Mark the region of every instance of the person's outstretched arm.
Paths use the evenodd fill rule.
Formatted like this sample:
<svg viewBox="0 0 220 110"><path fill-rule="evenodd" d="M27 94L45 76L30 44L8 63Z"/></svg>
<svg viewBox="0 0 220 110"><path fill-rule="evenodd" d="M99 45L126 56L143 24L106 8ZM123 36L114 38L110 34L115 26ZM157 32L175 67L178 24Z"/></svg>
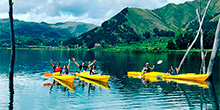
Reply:
<svg viewBox="0 0 220 110"><path fill-rule="evenodd" d="M54 69L53 59L51 59L51 64Z"/></svg>
<svg viewBox="0 0 220 110"><path fill-rule="evenodd" d="M92 68L89 66L88 67L90 72Z"/></svg>
<svg viewBox="0 0 220 110"><path fill-rule="evenodd" d="M90 68L90 66L94 64L96 61L97 60L93 60L93 62L87 66Z"/></svg>
<svg viewBox="0 0 220 110"><path fill-rule="evenodd" d="M72 59L77 66L80 67L80 65L76 62L75 58L72 58Z"/></svg>
<svg viewBox="0 0 220 110"><path fill-rule="evenodd" d="M155 66L154 64L153 67L151 69L152 71L155 67Z"/></svg>
<svg viewBox="0 0 220 110"><path fill-rule="evenodd" d="M179 71L179 70L176 66L176 68L175 68L178 75Z"/></svg>
<svg viewBox="0 0 220 110"><path fill-rule="evenodd" d="M67 68L69 70L71 60L69 58L69 62Z"/></svg>

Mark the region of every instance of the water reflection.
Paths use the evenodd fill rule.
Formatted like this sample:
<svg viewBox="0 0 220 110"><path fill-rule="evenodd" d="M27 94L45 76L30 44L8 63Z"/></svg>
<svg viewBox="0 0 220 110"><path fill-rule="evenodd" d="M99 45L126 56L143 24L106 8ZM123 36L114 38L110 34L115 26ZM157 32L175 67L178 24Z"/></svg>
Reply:
<svg viewBox="0 0 220 110"><path fill-rule="evenodd" d="M70 90L72 94L73 93L75 92L75 84L73 83L68 82L57 79L54 79L53 81L53 84L52 84L50 88L50 92L48 93L51 93L53 89L54 86L56 86L56 88L63 90L61 91L65 93L66 91L67 93L68 99L70 95ZM55 84L54 82L57 81L58 83L59 84ZM44 85L46 85L45 83Z"/></svg>
<svg viewBox="0 0 220 110"><path fill-rule="evenodd" d="M218 99L215 89L216 91L215 86L213 82L213 80L209 81L208 83L210 87L209 90L211 96L212 108L215 110L219 110L219 106Z"/></svg>
<svg viewBox="0 0 220 110"><path fill-rule="evenodd" d="M96 86L92 85L92 83L89 83L88 94L89 97L91 89L93 91L95 91L95 87Z"/></svg>
<svg viewBox="0 0 220 110"><path fill-rule="evenodd" d="M13 110L14 96L14 85L13 84L11 85L10 83L9 90L9 110ZM14 82L9 82L12 83Z"/></svg>
<svg viewBox="0 0 220 110"><path fill-rule="evenodd" d="M172 109L219 109L219 103L220 86L219 63L216 65L215 76L213 77L214 87L204 82L200 83L194 82L166 81L162 79L150 79L144 80L131 78L127 78L126 72L131 70L136 71L140 71L146 62L153 64L161 59L164 61L161 65L157 65L155 69L157 71L167 72L171 65L178 65L183 55L181 54L163 53L159 54L153 53L134 54L128 53L116 53L94 52L77 51L41 50L17 50L18 56L16 56L16 63L15 70L17 73L15 76L15 92L14 97L10 98L7 76L10 51L6 50L0 50L0 77L1 83L0 87L4 89L0 89L0 109L8 109L11 101L12 107L10 108L19 109L65 109L151 109L155 110ZM98 59L96 64L101 71L106 74L111 75L111 79L109 81L107 86L103 85L96 85L90 82L79 80L74 81L75 88L74 92L66 87L60 86L54 86L50 94L49 92L50 86L41 86L45 83L48 82L52 83L53 79L51 78L45 78L41 76L46 72L52 71L51 65L49 59L53 59L61 62L61 64L67 63L67 59L74 57L80 61L89 61L94 59ZM190 54L183 66L183 72L194 72L199 71L200 65L200 55ZM70 71L78 70L77 66L71 64ZM216 92L210 92L214 90ZM9 99L13 99L15 100L7 100Z"/></svg>
<svg viewBox="0 0 220 110"><path fill-rule="evenodd" d="M154 97L158 95L161 97L159 99L155 99L155 101L163 100L164 99L168 101L170 103L163 109L172 109L169 107L174 107L178 105L179 105L184 108L184 106L189 107L189 109L193 109L198 108L198 105L196 104L200 104L200 109L212 109L219 110L218 98L217 98L215 90L213 83L211 83L208 81L198 81L200 82L194 81L175 80L171 79L165 80L158 78L148 78L144 79L135 79L136 80L140 80L148 92L152 92L154 95ZM128 79L135 80L133 79L135 78L130 78ZM185 104L181 101L186 101ZM151 91L152 88L155 91ZM212 96L208 97L206 97L210 95ZM210 104L211 102L212 106ZM174 104L176 105L171 105Z"/></svg>
<svg viewBox="0 0 220 110"><path fill-rule="evenodd" d="M105 88L103 89L109 90L110 88L107 82L101 82L88 79L81 77L79 77L79 81L80 79L83 83L83 81L89 83L93 85L99 86L101 88Z"/></svg>

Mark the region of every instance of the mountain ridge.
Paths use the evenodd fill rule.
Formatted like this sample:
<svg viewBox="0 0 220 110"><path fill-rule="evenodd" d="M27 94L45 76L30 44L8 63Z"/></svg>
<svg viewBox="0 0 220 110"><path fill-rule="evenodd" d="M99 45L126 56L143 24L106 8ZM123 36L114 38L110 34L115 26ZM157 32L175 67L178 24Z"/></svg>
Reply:
<svg viewBox="0 0 220 110"><path fill-rule="evenodd" d="M100 27L95 28L79 36L79 38L73 38L69 40L65 41L64 46L75 47L72 45L85 46L85 45L89 48L93 48L96 42L97 43L108 45L113 45L129 44L127 45L133 44L147 40L149 36L160 37L164 36L169 37L174 37L186 31L189 27L194 25L197 21L196 10L198 7L197 1L189 1L184 3L176 5L177 4L168 4L163 7L154 10L135 8L131 8L127 7L111 18L103 22ZM220 11L220 1L216 0L212 0L212 1L208 10L206 20L208 22L217 22L216 15L219 15ZM201 4L202 13L207 4L208 0L204 0Z"/></svg>
<svg viewBox="0 0 220 110"><path fill-rule="evenodd" d="M44 22L36 23L38 22L27 22L22 20L14 19L14 26L16 41L16 45L19 47L23 47L31 45L42 46L60 46L63 41L72 37L77 37L83 33L96 27L96 25L87 23L79 22L60 22L52 24ZM6 46L6 47L10 45L9 38L9 34L10 30L9 29L9 19L0 19L0 27L1 25L0 32L0 38L2 38L0 41L1 45L0 46Z"/></svg>

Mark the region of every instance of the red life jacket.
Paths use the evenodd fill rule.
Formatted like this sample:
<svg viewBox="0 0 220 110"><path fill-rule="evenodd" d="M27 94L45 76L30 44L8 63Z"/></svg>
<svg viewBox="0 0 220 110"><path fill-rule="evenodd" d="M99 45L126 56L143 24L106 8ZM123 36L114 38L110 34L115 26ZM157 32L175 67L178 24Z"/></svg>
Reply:
<svg viewBox="0 0 220 110"><path fill-rule="evenodd" d="M61 67L56 67L54 70L54 72L60 72L62 70Z"/></svg>

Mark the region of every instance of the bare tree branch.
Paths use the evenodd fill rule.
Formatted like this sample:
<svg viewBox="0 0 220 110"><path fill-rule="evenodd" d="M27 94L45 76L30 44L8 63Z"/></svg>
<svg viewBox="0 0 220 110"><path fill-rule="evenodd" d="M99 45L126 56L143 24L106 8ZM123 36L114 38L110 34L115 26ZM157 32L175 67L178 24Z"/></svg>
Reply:
<svg viewBox="0 0 220 110"><path fill-rule="evenodd" d="M178 68L180 72L180 70L182 65L186 58L186 57L194 44L196 41L198 37L202 27L203 23L206 13L207 10L210 4L211 0L209 0L207 4L206 8L201 21L197 34L195 38L191 44L188 48L183 58L180 63Z"/></svg>
<svg viewBox="0 0 220 110"><path fill-rule="evenodd" d="M203 36L204 38L203 34L203 30L201 28L200 35L201 35L200 40L201 56L202 61L200 70L201 74L204 74L206 72L205 61L204 51L203 42ZM201 23L200 16L197 8L196 10L197 15L199 23L200 24Z"/></svg>
<svg viewBox="0 0 220 110"><path fill-rule="evenodd" d="M209 75L213 74L214 70L214 69L218 55L220 47L220 17L219 19L216 31L215 36L213 47L211 55L209 62L207 73L207 74L211 74Z"/></svg>

